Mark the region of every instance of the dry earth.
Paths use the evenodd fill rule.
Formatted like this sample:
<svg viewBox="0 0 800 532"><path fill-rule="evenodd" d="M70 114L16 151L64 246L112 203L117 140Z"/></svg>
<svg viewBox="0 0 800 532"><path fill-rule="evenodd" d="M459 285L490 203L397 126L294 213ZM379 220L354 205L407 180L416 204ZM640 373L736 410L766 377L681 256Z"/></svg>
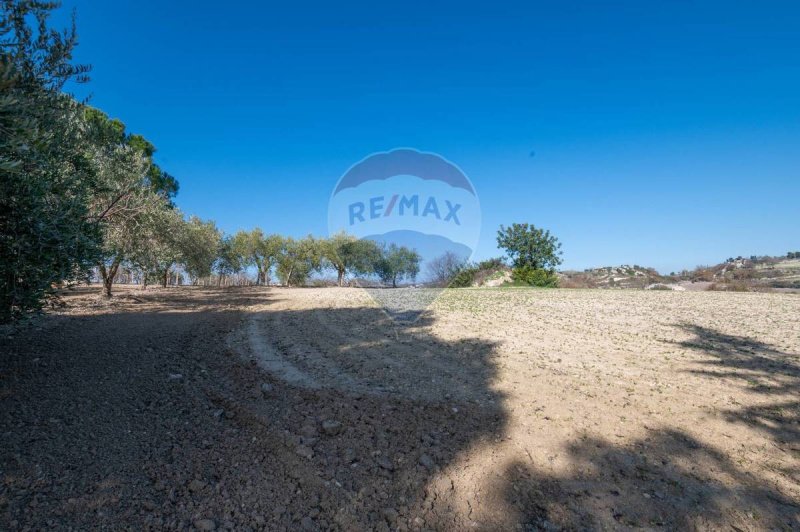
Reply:
<svg viewBox="0 0 800 532"><path fill-rule="evenodd" d="M707 530L800 530L800 296L790 294L573 290L478 289L446 291L416 322L392 320L359 289L181 289L126 291L109 303L79 292L67 298L67 307L0 336L0 529L341 529L522 530L684 528Z"/></svg>

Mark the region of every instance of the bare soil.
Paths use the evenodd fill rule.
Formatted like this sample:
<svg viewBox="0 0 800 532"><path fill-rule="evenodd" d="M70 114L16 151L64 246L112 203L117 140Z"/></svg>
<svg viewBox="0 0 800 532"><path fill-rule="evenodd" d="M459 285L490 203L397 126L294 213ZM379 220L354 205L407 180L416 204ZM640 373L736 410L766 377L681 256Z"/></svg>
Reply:
<svg viewBox="0 0 800 532"><path fill-rule="evenodd" d="M800 530L800 297L793 294L500 289L447 290L415 321L392 319L360 289L183 289L124 290L109 302L80 290L66 298L66 307L0 336L0 529L459 530L651 529L748 530Z"/></svg>

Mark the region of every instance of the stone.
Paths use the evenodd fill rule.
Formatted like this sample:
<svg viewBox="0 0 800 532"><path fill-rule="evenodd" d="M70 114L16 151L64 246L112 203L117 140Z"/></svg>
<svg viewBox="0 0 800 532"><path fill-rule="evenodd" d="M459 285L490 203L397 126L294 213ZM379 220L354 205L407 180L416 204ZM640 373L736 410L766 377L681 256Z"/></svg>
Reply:
<svg viewBox="0 0 800 532"><path fill-rule="evenodd" d="M188 488L190 492L196 493L203 490L203 489L206 485L206 483L201 480L197 479L193 479L188 485Z"/></svg>
<svg viewBox="0 0 800 532"><path fill-rule="evenodd" d="M394 470L394 465L388 457L381 455L376 459L376 463L383 469L390 471Z"/></svg>
<svg viewBox="0 0 800 532"><path fill-rule="evenodd" d="M427 454L422 454L419 459L419 463L423 466L430 471L434 469L435 468L435 464L432 458Z"/></svg>
<svg viewBox="0 0 800 532"><path fill-rule="evenodd" d="M198 519L193 522L193 524L197 530L204 531L212 531L216 529L216 523L211 519Z"/></svg>
<svg viewBox="0 0 800 532"><path fill-rule="evenodd" d="M307 459L311 459L313 456L313 450L305 445L300 445L295 448L295 453L300 456Z"/></svg>
<svg viewBox="0 0 800 532"><path fill-rule="evenodd" d="M340 433L342 429L342 425L340 422L333 420L324 420L321 425L323 433L327 435L336 435Z"/></svg>

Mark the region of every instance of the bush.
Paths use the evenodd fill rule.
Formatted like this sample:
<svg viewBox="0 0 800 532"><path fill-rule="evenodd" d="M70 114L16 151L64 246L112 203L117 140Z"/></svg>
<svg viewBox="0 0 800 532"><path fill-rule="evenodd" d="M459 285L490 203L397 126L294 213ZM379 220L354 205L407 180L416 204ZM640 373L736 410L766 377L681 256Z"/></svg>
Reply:
<svg viewBox="0 0 800 532"><path fill-rule="evenodd" d="M473 267L464 267L454 276L449 286L452 288L464 288L472 286L477 272L477 268Z"/></svg>
<svg viewBox="0 0 800 532"><path fill-rule="evenodd" d="M504 268L507 268L502 258L489 258L491 259L484 260L478 263L475 267L479 270L496 270Z"/></svg>
<svg viewBox="0 0 800 532"><path fill-rule="evenodd" d="M513 268L512 273L512 279L517 282L532 286L541 287L547 287L554 288L558 286L558 276L552 271L538 268L524 267Z"/></svg>

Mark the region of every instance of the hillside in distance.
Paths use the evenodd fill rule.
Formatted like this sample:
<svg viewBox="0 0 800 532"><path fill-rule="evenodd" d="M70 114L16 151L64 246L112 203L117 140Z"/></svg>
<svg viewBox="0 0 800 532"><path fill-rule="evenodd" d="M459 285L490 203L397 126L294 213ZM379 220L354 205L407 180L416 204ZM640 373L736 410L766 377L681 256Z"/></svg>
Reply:
<svg viewBox="0 0 800 532"><path fill-rule="evenodd" d="M724 262L711 266L699 266L694 269L662 275L653 268L636 265L627 265L592 268L581 271L567 271L559 272L560 286L564 288L641 289L752 291L779 291L800 292L800 253L792 252L783 257L759 256L729 258Z"/></svg>

